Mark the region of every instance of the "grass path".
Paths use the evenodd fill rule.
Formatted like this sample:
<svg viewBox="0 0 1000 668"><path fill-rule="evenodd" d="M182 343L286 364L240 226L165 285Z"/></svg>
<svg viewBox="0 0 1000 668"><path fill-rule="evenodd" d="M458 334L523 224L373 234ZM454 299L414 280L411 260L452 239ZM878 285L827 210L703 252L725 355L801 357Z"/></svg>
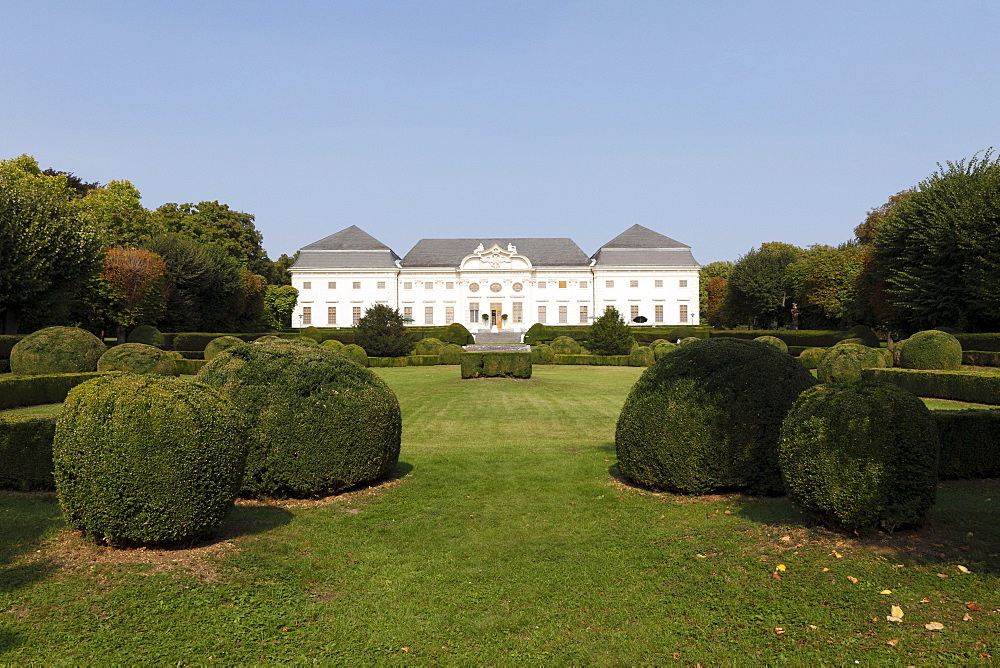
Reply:
<svg viewBox="0 0 1000 668"><path fill-rule="evenodd" d="M0 663L281 662L358 665L382 663L509 664L518 663L727 665L741 663L944 663L1000 657L1000 527L995 519L1000 487L995 481L952 482L943 487L932 520L923 531L851 539L808 527L786 500L722 496L691 499L633 489L614 480L614 424L625 396L642 369L607 367L537 367L531 381L459 380L454 366L378 369L398 394L405 419L400 480L319 502L239 505L217 539L196 549L121 552L91 546L64 530L53 495L0 494ZM902 625L884 621L893 603L907 612ZM930 620L946 625L940 633L923 629Z"/></svg>

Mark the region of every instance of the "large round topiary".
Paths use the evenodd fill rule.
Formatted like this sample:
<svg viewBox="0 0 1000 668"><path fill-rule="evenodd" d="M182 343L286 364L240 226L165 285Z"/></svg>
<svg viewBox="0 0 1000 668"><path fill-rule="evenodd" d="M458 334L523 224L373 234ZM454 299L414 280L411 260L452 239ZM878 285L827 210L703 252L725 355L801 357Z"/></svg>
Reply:
<svg viewBox="0 0 1000 668"><path fill-rule="evenodd" d="M212 339L206 346L203 354L205 360L211 360L230 348L248 345L244 340L234 336L222 336Z"/></svg>
<svg viewBox="0 0 1000 668"><path fill-rule="evenodd" d="M781 467L790 499L805 512L832 528L851 530L870 528L894 529L919 524L935 499L939 445L934 420L921 400L901 388L883 383L862 382L818 386L803 393L785 418L780 446Z"/></svg>
<svg viewBox="0 0 1000 668"><path fill-rule="evenodd" d="M654 358L657 360L673 351L677 349L677 344L672 343L664 340L653 341L650 347L654 354Z"/></svg>
<svg viewBox="0 0 1000 668"><path fill-rule="evenodd" d="M119 371L140 374L148 374L172 376L177 375L177 371L174 356L153 346L140 343L127 343L114 346L102 355L98 362L97 371Z"/></svg>
<svg viewBox="0 0 1000 668"><path fill-rule="evenodd" d="M822 383L836 382L850 382L861 381L861 369L876 368L884 366L883 358L877 350L864 345L847 343L832 346L821 359L817 368L817 376Z"/></svg>
<svg viewBox="0 0 1000 668"><path fill-rule="evenodd" d="M53 446L54 473L59 500L69 523L96 541L114 545L190 543L217 528L232 505L242 482L246 452L241 422L229 401L207 385L172 378L126 374L98 378L77 386L69 394L58 419Z"/></svg>
<svg viewBox="0 0 1000 668"><path fill-rule="evenodd" d="M562 355L574 355L581 354L581 346L579 342L570 336L563 335L557 337L549 344L555 354Z"/></svg>
<svg viewBox="0 0 1000 668"><path fill-rule="evenodd" d="M288 340L297 344L305 346L318 347L316 346L322 345L313 337L305 334L301 334Z"/></svg>
<svg viewBox="0 0 1000 668"><path fill-rule="evenodd" d="M158 347L162 348L165 343L165 337L156 327L149 325L139 325L132 330L128 335L126 339L127 343L139 343Z"/></svg>
<svg viewBox="0 0 1000 668"><path fill-rule="evenodd" d="M629 366L638 367L647 367L653 364L656 358L651 348L644 346L640 346L633 350L629 356Z"/></svg>
<svg viewBox="0 0 1000 668"><path fill-rule="evenodd" d="M70 327L48 327L27 335L13 346L10 353L10 369L12 373L25 375L90 372L97 370L97 362L107 349L102 341L86 330Z"/></svg>
<svg viewBox="0 0 1000 668"><path fill-rule="evenodd" d="M913 369L938 370L960 370L962 359L962 348L960 342L953 335L937 330L926 330L914 334L906 342L899 355L899 365L904 368Z"/></svg>
<svg viewBox="0 0 1000 668"><path fill-rule="evenodd" d="M320 344L322 347L331 349L335 351L339 351L343 349L345 345L344 343L336 339L327 339Z"/></svg>
<svg viewBox="0 0 1000 668"><path fill-rule="evenodd" d="M774 347L783 352L788 353L788 346L784 341L777 337L769 335L763 335L752 340L761 342Z"/></svg>
<svg viewBox="0 0 1000 668"><path fill-rule="evenodd" d="M880 341L877 334L871 328L864 325L856 325L845 331L845 338L860 338L864 345L875 348L880 347Z"/></svg>
<svg viewBox="0 0 1000 668"><path fill-rule="evenodd" d="M445 343L452 343L461 346L472 344L474 343L474 337L463 324L455 322L448 325L440 330L437 338Z"/></svg>
<svg viewBox="0 0 1000 668"><path fill-rule="evenodd" d="M362 347L355 344L348 344L338 351L335 352L340 355L362 367L367 367L368 363L368 357L366 352Z"/></svg>
<svg viewBox="0 0 1000 668"><path fill-rule="evenodd" d="M682 346L703 340L699 338L691 336L692 337L686 337L682 338L678 341L678 345Z"/></svg>
<svg viewBox="0 0 1000 668"><path fill-rule="evenodd" d="M439 353L440 361L441 364L452 365L460 364L461 360L461 356L464 351L463 347L457 344L451 343L445 343L442 347Z"/></svg>
<svg viewBox="0 0 1000 668"><path fill-rule="evenodd" d="M434 337L426 337L414 343L414 354L419 355L439 355L444 343L440 340Z"/></svg>
<svg viewBox="0 0 1000 668"><path fill-rule="evenodd" d="M842 338L833 345L835 346L849 344L862 345L866 345L864 339L857 337Z"/></svg>
<svg viewBox="0 0 1000 668"><path fill-rule="evenodd" d="M310 338L317 343L323 342L323 334L316 326L308 326L301 330L299 334L302 337Z"/></svg>
<svg viewBox="0 0 1000 668"><path fill-rule="evenodd" d="M264 335L257 338L252 342L255 344L260 344L285 341L287 340L275 335Z"/></svg>
<svg viewBox="0 0 1000 668"><path fill-rule="evenodd" d="M400 447L401 425L398 401L387 385L374 373L325 348L267 344L234 348L205 365L197 377L227 394L248 421L249 451L244 491L253 496L315 497L336 492L390 475L396 468Z"/></svg>
<svg viewBox="0 0 1000 668"><path fill-rule="evenodd" d="M531 360L532 364L553 364L555 360L555 353L549 344L539 344L531 347Z"/></svg>
<svg viewBox="0 0 1000 668"><path fill-rule="evenodd" d="M828 348L818 347L810 347L802 351L797 358L802 365L807 369L817 369L823 356L828 352Z"/></svg>
<svg viewBox="0 0 1000 668"><path fill-rule="evenodd" d="M727 489L740 489L759 494L777 494L783 490L778 463L777 448L781 421L799 393L816 382L808 371L792 357L760 342L715 337L690 343L661 358L642 374L627 398L617 423L616 445L620 471L633 482L653 488L698 494Z"/></svg>

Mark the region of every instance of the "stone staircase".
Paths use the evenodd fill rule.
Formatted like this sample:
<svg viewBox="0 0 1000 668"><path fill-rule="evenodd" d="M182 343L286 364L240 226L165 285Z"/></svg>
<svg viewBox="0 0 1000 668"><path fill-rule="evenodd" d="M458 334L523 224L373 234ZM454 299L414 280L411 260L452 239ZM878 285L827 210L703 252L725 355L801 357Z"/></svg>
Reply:
<svg viewBox="0 0 1000 668"><path fill-rule="evenodd" d="M474 334L475 342L477 345L486 344L521 344L522 333L509 331L499 331L497 332L482 332Z"/></svg>

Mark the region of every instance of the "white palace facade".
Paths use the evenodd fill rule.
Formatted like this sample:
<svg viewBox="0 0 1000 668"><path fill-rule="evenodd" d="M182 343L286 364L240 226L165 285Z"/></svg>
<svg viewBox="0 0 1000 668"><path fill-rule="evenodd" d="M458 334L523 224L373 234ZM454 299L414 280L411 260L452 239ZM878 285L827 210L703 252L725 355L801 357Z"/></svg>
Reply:
<svg viewBox="0 0 1000 668"><path fill-rule="evenodd" d="M551 325L588 325L608 307L615 307L631 325L638 319L648 325L699 324L699 268L688 246L636 224L588 256L570 238L513 238L421 239L403 258L355 225L302 248L290 271L299 295L292 326L352 327L370 306L383 303L399 310L408 324L440 326L460 321L472 332L491 330L523 332L536 322Z"/></svg>

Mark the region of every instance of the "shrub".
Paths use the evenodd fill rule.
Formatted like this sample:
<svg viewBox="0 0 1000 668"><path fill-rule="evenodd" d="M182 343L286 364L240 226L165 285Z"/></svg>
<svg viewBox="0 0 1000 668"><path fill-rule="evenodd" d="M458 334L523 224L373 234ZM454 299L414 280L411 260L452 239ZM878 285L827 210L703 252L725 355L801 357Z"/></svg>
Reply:
<svg viewBox="0 0 1000 668"><path fill-rule="evenodd" d="M788 346L780 339L776 337L768 335L757 337L753 340L770 345L785 353L788 353Z"/></svg>
<svg viewBox="0 0 1000 668"><path fill-rule="evenodd" d="M402 367L409 366L409 357L367 357L367 366L373 368L381 368Z"/></svg>
<svg viewBox="0 0 1000 668"><path fill-rule="evenodd" d="M288 340L275 335L263 335L258 338L253 340L253 343L258 344L270 343L277 342L287 341ZM324 342L325 345L328 342Z"/></svg>
<svg viewBox="0 0 1000 668"><path fill-rule="evenodd" d="M232 336L246 342L251 342L265 335L270 335L272 334L254 333L240 333L236 334L220 333L183 332L174 334L166 334L164 335L169 341L173 349L180 351L203 351L211 341L222 336Z"/></svg>
<svg viewBox="0 0 1000 668"><path fill-rule="evenodd" d="M974 371L944 371L897 369L880 368L864 370L863 375L864 379L890 383L906 390L917 396L996 405L1000 405L1000 375L991 373L978 373Z"/></svg>
<svg viewBox="0 0 1000 668"><path fill-rule="evenodd" d="M526 352L464 352L461 357L461 377L464 379L482 377L495 377L530 378L532 373L531 354Z"/></svg>
<svg viewBox="0 0 1000 668"><path fill-rule="evenodd" d="M177 375L175 359L172 355L153 346L140 343L127 343L114 346L102 355L98 362L98 371L120 371L138 374Z"/></svg>
<svg viewBox="0 0 1000 668"><path fill-rule="evenodd" d="M818 347L830 347L834 345L845 336L845 332L832 330L714 330L709 332L709 336L713 338L720 337L728 338L753 339L763 335L771 335L781 339L789 346Z"/></svg>
<svg viewBox="0 0 1000 668"><path fill-rule="evenodd" d="M102 376L97 372L85 373L19 376L11 374L0 377L0 410L18 407L63 402L72 388L88 380Z"/></svg>
<svg viewBox="0 0 1000 668"><path fill-rule="evenodd" d="M983 351L994 352L1000 352L1000 333L979 333L969 334L961 333L954 335L962 346L963 350ZM0 357L2 357L2 348L0 348Z"/></svg>
<svg viewBox="0 0 1000 668"><path fill-rule="evenodd" d="M806 369L817 369L822 358L828 351L828 349L819 347L806 348L806 349L800 353L797 359L801 362Z"/></svg>
<svg viewBox="0 0 1000 668"><path fill-rule="evenodd" d="M615 308L611 307L605 310L605 312L590 325L587 331L588 349L593 353L603 355L616 355L629 354L635 342L630 331Z"/></svg>
<svg viewBox="0 0 1000 668"><path fill-rule="evenodd" d="M461 356L464 351L463 347L460 345L452 343L447 343L443 345L439 355L441 364L454 365L460 364Z"/></svg>
<svg viewBox="0 0 1000 668"><path fill-rule="evenodd" d="M448 325L441 329L436 338L445 343L450 343L462 346L474 343L474 337L465 326L460 323L456 322Z"/></svg>
<svg viewBox="0 0 1000 668"><path fill-rule="evenodd" d="M835 346L829 349L822 357L817 368L817 377L822 383L839 382L855 382L861 380L861 370L868 368L876 368L882 366L883 358L876 350L863 345L847 343Z"/></svg>
<svg viewBox="0 0 1000 668"><path fill-rule="evenodd" d="M912 335L907 341L905 347L900 351L899 360L901 367L910 369L933 370L957 370L961 367L962 353L961 345L953 335L936 330L926 330Z"/></svg>
<svg viewBox="0 0 1000 668"><path fill-rule="evenodd" d="M406 358L408 362L408 366L433 366L441 363L441 357L437 355L411 355Z"/></svg>
<svg viewBox="0 0 1000 668"><path fill-rule="evenodd" d="M887 348L875 348L880 357L881 362L879 365L880 368L892 368L894 365L894 356L892 351Z"/></svg>
<svg viewBox="0 0 1000 668"><path fill-rule="evenodd" d="M861 338L863 345L875 348L880 348L880 342L878 336L871 328L864 325L856 325L847 330L845 334L845 338Z"/></svg>
<svg viewBox="0 0 1000 668"><path fill-rule="evenodd" d="M366 351L361 347L355 344L347 344L339 352L340 355L353 362L363 367L367 367L367 361L368 357Z"/></svg>
<svg viewBox="0 0 1000 668"><path fill-rule="evenodd" d="M555 353L549 344L539 344L531 347L531 362L534 364L553 364L555 361Z"/></svg>
<svg viewBox="0 0 1000 668"><path fill-rule="evenodd" d="M900 359L902 351L908 339L904 339L896 342L889 346L888 347L893 357L893 366L900 366Z"/></svg>
<svg viewBox="0 0 1000 668"><path fill-rule="evenodd" d="M653 364L655 360L654 354L651 348L645 346L641 346L633 350L629 356L629 365L637 367L647 367Z"/></svg>
<svg viewBox="0 0 1000 668"><path fill-rule="evenodd" d="M183 359L175 360L175 367L178 375L196 375L207 362L205 360Z"/></svg>
<svg viewBox="0 0 1000 668"><path fill-rule="evenodd" d="M417 341L413 348L414 354L419 355L439 355L444 345L443 342L436 338L432 337L428 337Z"/></svg>
<svg viewBox="0 0 1000 668"><path fill-rule="evenodd" d="M321 344L318 343L314 337L306 335L300 335L290 339L286 339L289 341L300 345L312 347L317 347Z"/></svg>
<svg viewBox="0 0 1000 668"><path fill-rule="evenodd" d="M866 345L864 339L857 337L851 337L842 339L835 344L835 346L847 344L862 345Z"/></svg>
<svg viewBox="0 0 1000 668"><path fill-rule="evenodd" d="M603 355L579 354L581 355L555 355L554 364L563 365L579 365L602 366L630 366L630 355L607 356Z"/></svg>
<svg viewBox="0 0 1000 668"><path fill-rule="evenodd" d="M777 451L781 421L800 392L816 383L809 372L793 358L768 345L752 341L717 338L690 343L663 357L642 374L627 398L617 423L616 448L621 472L632 481L652 488L698 494L727 489L743 489L753 493L774 494L782 491Z"/></svg>
<svg viewBox="0 0 1000 668"><path fill-rule="evenodd" d="M364 314L359 320L355 328L355 340L370 356L381 357L402 357L408 355L413 346L413 340L404 323L401 315L396 309L384 304L375 304L365 310Z"/></svg>
<svg viewBox="0 0 1000 668"><path fill-rule="evenodd" d="M685 338L693 338L704 339L709 338L710 332L697 326L689 325L681 325L669 329L667 334L664 338L671 342L676 342Z"/></svg>
<svg viewBox="0 0 1000 668"><path fill-rule="evenodd" d="M653 343L650 347L653 351L655 360L658 360L665 355L677 349L677 344L672 343L662 340Z"/></svg>
<svg viewBox="0 0 1000 668"><path fill-rule="evenodd" d="M210 361L222 353L234 347L246 345L246 342L236 337L230 336L222 336L214 339L207 344L204 350L204 360Z"/></svg>
<svg viewBox="0 0 1000 668"><path fill-rule="evenodd" d="M9 359L11 351L14 345L25 337L21 335L0 335L0 358Z"/></svg>
<svg viewBox="0 0 1000 668"><path fill-rule="evenodd" d="M208 386L173 378L126 374L99 378L78 386L69 395L57 422L53 447L54 474L59 500L69 523L95 540L117 546L137 544L148 545L193 542L218 527L231 507L240 486L246 454L240 421L229 402Z"/></svg>
<svg viewBox="0 0 1000 668"><path fill-rule="evenodd" d="M321 331L316 326L308 326L299 332L299 336L309 338L318 343L322 342L324 337Z"/></svg>
<svg viewBox="0 0 1000 668"><path fill-rule="evenodd" d="M940 447L938 467L938 476L943 479L958 478L985 478L1000 477L1000 411L996 410L935 410L930 412L936 424Z"/></svg>
<svg viewBox="0 0 1000 668"><path fill-rule="evenodd" d="M682 346L702 340L697 337L686 337L679 340L678 345Z"/></svg>
<svg viewBox="0 0 1000 668"><path fill-rule="evenodd" d="M581 354L582 347L578 341L571 337L567 336L559 336L549 344L554 354L563 355L572 355Z"/></svg>
<svg viewBox="0 0 1000 668"><path fill-rule="evenodd" d="M127 337L127 343L139 343L163 348L165 344L165 336L156 327L149 325L139 325L130 332Z"/></svg>
<svg viewBox="0 0 1000 668"><path fill-rule="evenodd" d="M54 489L52 454L52 445L56 419L49 417L20 416L0 414L0 489L12 489L20 491L45 490Z"/></svg>
<svg viewBox="0 0 1000 668"><path fill-rule="evenodd" d="M890 531L900 527L918 525L934 502L937 479L939 444L934 420L922 402L911 394L891 385L867 382L819 386L803 393L784 420L780 446L780 461L789 497L799 508L831 528L849 530L880 528Z"/></svg>
<svg viewBox="0 0 1000 668"><path fill-rule="evenodd" d="M234 348L207 364L197 376L229 397L248 422L249 450L244 492L253 496L315 497L334 493L388 476L397 468L402 423L396 397L386 384L372 372L325 348L267 344Z"/></svg>
<svg viewBox="0 0 1000 668"><path fill-rule="evenodd" d="M334 339L328 339L320 343L321 347L329 348L335 351L335 352L340 351L345 347L345 344L338 340Z"/></svg>
<svg viewBox="0 0 1000 668"><path fill-rule="evenodd" d="M13 346L10 355L11 373L24 375L90 372L97 370L97 362L106 349L104 343L91 333L79 328L67 327L48 327L27 335Z"/></svg>

